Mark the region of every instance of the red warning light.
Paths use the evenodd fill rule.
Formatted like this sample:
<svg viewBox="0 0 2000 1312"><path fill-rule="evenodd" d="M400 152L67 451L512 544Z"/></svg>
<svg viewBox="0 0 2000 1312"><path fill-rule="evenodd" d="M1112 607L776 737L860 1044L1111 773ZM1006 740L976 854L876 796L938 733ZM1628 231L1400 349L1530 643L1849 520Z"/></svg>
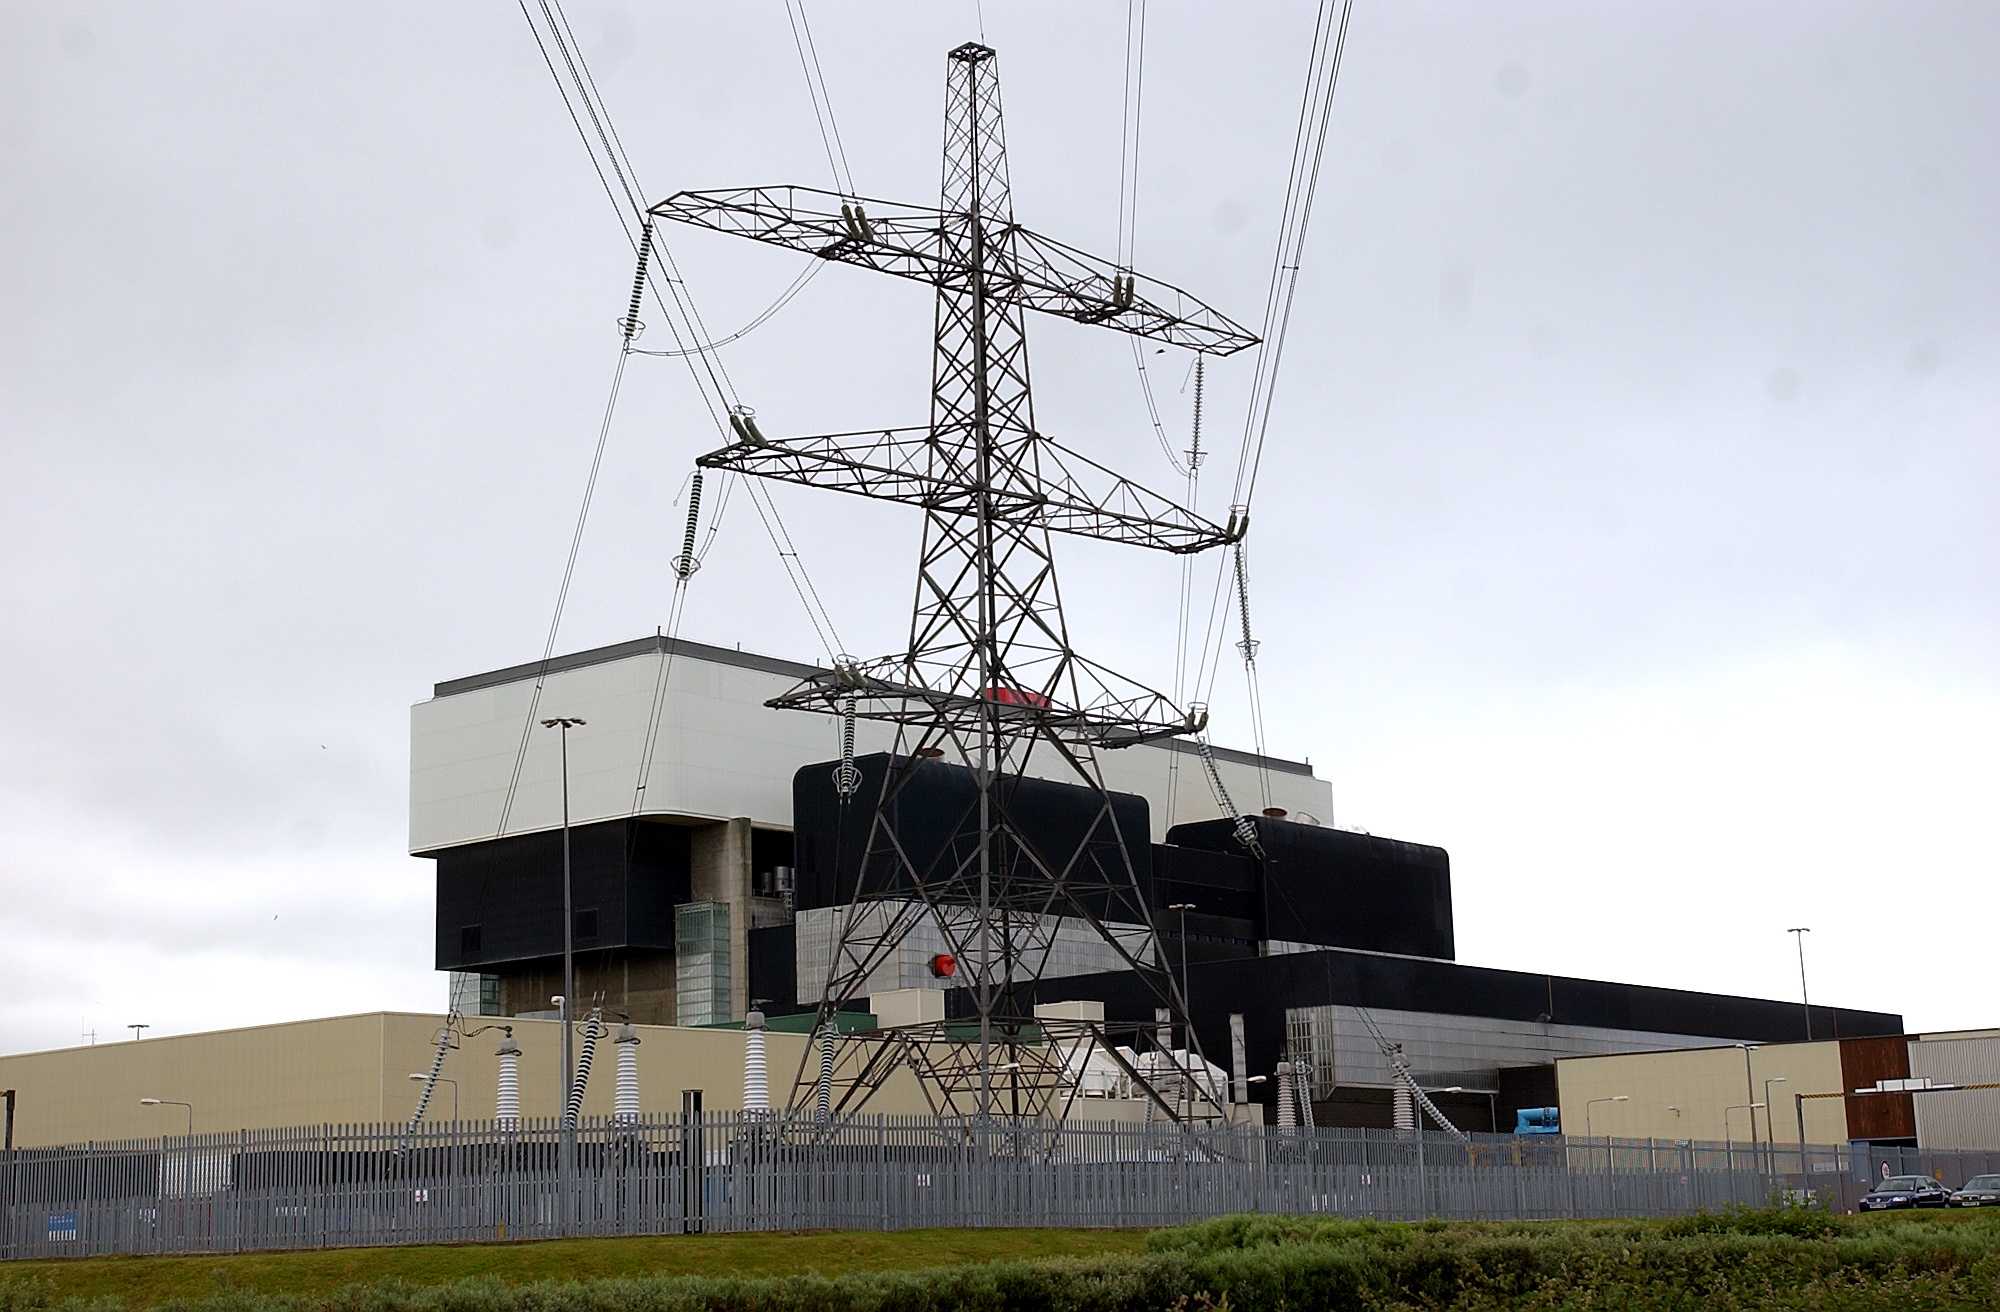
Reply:
<svg viewBox="0 0 2000 1312"><path fill-rule="evenodd" d="M944 979L953 977L957 969L956 957L948 953L941 953L933 956L930 960L929 965L932 975L937 978Z"/></svg>

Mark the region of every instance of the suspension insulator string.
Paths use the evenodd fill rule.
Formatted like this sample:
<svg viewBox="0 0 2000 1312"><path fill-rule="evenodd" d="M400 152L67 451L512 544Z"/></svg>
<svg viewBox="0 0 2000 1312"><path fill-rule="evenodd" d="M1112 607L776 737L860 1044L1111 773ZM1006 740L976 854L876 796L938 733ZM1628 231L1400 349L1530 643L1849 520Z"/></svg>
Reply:
<svg viewBox="0 0 2000 1312"><path fill-rule="evenodd" d="M692 477L682 553L673 560L672 567L678 579L684 582L700 567L700 561L695 551L704 473L697 468Z"/></svg>
<svg viewBox="0 0 2000 1312"><path fill-rule="evenodd" d="M1195 362L1191 446L1184 452L1190 474L1199 468L1206 453L1201 445L1205 365L1205 353L1198 353Z"/></svg>
<svg viewBox="0 0 2000 1312"><path fill-rule="evenodd" d="M645 327L639 316L645 289L653 236L652 222L649 218L643 225L639 244L637 264L627 315L618 322L628 349Z"/></svg>
<svg viewBox="0 0 2000 1312"><path fill-rule="evenodd" d="M834 1065L834 1033L832 1020L828 1019L822 1025L819 1037L819 1077L816 1083L815 1100L816 1119L823 1124L830 1120L831 1106L831 1089Z"/></svg>
<svg viewBox="0 0 2000 1312"><path fill-rule="evenodd" d="M1236 646L1246 664L1254 663L1260 643L1252 636L1249 602L1249 590L1245 542L1240 540L1235 545L1234 566L1241 636Z"/></svg>
<svg viewBox="0 0 2000 1312"><path fill-rule="evenodd" d="M1232 821L1232 833L1239 843L1261 859L1264 855L1258 837L1255 820L1239 813L1222 779L1207 734L1194 736L1194 742L1202 760L1211 788L1220 807ZM1206 708L1202 703L1191 703L1190 711L1205 714Z"/></svg>
<svg viewBox="0 0 2000 1312"><path fill-rule="evenodd" d="M564 1128L575 1129L580 1119L597 1043L602 1031L602 1008L593 1007L586 1021L582 1043L579 1050L572 1085L568 1093L564 1110Z"/></svg>
<svg viewBox="0 0 2000 1312"><path fill-rule="evenodd" d="M462 1022L459 1013L454 1010L447 1015L437 1034L433 1058L414 1111L406 1129L402 1147L407 1149L413 1141L415 1134L427 1111L429 1101L435 1088L448 1052L455 1044L455 1031Z"/></svg>
<svg viewBox="0 0 2000 1312"><path fill-rule="evenodd" d="M841 760L834 773L835 790L844 804L859 791L860 773L855 763L856 699L851 694L844 699L842 711Z"/></svg>
<svg viewBox="0 0 2000 1312"><path fill-rule="evenodd" d="M836 678L849 689L842 702L841 745L840 761L833 773L833 782L840 801L845 804L858 792L862 776L855 762L855 747L857 712L855 689L862 681L858 661L850 655L841 652L833 661Z"/></svg>

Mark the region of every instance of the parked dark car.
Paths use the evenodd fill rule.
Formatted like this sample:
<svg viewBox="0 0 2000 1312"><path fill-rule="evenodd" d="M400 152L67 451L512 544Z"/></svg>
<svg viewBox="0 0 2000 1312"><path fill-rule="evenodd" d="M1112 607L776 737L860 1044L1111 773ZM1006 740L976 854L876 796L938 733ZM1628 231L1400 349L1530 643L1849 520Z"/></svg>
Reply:
<svg viewBox="0 0 2000 1312"><path fill-rule="evenodd" d="M1962 1187L1954 1192L1950 1200L1950 1205L1960 1207L2000 1207L2000 1174L1984 1174L1969 1178Z"/></svg>
<svg viewBox="0 0 2000 1312"><path fill-rule="evenodd" d="M1860 1199L1860 1206L1863 1211L1920 1207L1946 1207L1951 1202L1952 1192L1932 1177L1905 1175L1885 1178Z"/></svg>

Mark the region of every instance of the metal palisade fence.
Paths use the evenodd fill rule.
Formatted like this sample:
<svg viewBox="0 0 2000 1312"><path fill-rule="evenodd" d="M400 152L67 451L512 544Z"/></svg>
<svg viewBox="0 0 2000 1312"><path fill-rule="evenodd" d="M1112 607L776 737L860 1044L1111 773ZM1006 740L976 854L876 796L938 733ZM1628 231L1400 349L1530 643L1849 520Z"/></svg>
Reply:
<svg viewBox="0 0 2000 1312"><path fill-rule="evenodd" d="M1952 1186L1979 1172L2000 1170L2000 1153L1728 1144L1479 1135L1466 1144L1439 1133L1243 1126L1203 1129L1088 1122L953 1122L914 1117L861 1116L821 1122L807 1113L775 1112L589 1121L576 1128L575 1170L564 1176L559 1121L430 1125L331 1125L0 1152L0 1257L215 1252L632 1234L976 1226L1157 1226L1240 1212L1487 1219L1667 1215L1812 1193L1823 1206L1847 1209L1880 1173L1933 1173Z"/></svg>

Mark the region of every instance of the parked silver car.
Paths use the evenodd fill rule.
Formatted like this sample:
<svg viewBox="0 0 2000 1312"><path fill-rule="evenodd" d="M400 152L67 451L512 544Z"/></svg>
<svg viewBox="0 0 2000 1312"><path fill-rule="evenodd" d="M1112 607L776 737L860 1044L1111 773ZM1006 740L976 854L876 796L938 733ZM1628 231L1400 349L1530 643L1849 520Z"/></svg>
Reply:
<svg viewBox="0 0 2000 1312"><path fill-rule="evenodd" d="M1956 1207L2000 1206L2000 1174L1984 1174L1972 1177L1953 1194L1948 1205Z"/></svg>

